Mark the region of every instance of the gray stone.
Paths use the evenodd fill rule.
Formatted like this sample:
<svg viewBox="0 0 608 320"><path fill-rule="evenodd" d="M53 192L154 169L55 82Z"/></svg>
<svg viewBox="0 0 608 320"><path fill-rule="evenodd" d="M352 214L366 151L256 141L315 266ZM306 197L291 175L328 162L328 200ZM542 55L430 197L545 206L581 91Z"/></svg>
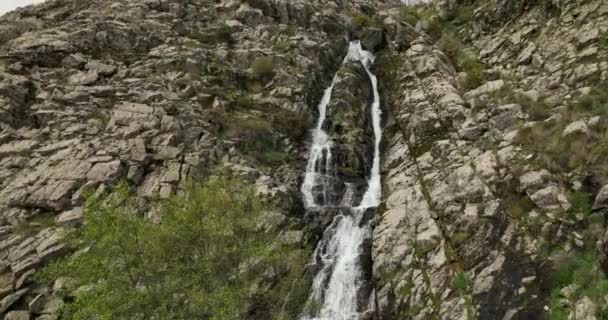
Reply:
<svg viewBox="0 0 608 320"><path fill-rule="evenodd" d="M116 71L116 67L101 62L96 60L95 60L88 62L85 67L89 70L97 72L98 74L108 76L114 74Z"/></svg>
<svg viewBox="0 0 608 320"><path fill-rule="evenodd" d="M7 296L1 300L0 301L0 314L2 314L9 308L17 301L28 292L29 289L23 289Z"/></svg>
<svg viewBox="0 0 608 320"><path fill-rule="evenodd" d="M29 312L28 311L20 310L14 310L16 311L11 311L6 314L4 318L4 320L30 320L31 318L31 316Z"/></svg>
<svg viewBox="0 0 608 320"><path fill-rule="evenodd" d="M88 180L98 182L107 182L116 180L121 174L123 168L122 164L120 160L110 161L112 162L99 163L95 164L86 176Z"/></svg>
<svg viewBox="0 0 608 320"><path fill-rule="evenodd" d="M592 208L595 210L608 208L608 183L601 188L596 197Z"/></svg>
<svg viewBox="0 0 608 320"><path fill-rule="evenodd" d="M63 226L71 226L78 225L82 224L83 215L82 214L82 207L78 207L71 210L61 213L55 220L58 225Z"/></svg>
<svg viewBox="0 0 608 320"><path fill-rule="evenodd" d="M84 86L89 85L94 83L98 80L99 76L98 72L93 70L91 70L87 72L79 72L71 76L68 81L72 84L76 85L80 85Z"/></svg>
<svg viewBox="0 0 608 320"><path fill-rule="evenodd" d="M579 120L571 123L564 129L562 133L562 137L567 137L572 135L579 134L588 135L589 133L589 129L586 122L583 120Z"/></svg>
<svg viewBox="0 0 608 320"><path fill-rule="evenodd" d="M366 28L361 39L361 43L364 48L369 51L373 52L377 51L382 44L384 40L384 35L382 29L375 28Z"/></svg>
<svg viewBox="0 0 608 320"><path fill-rule="evenodd" d="M543 170L529 172L525 174L520 177L520 185L523 190L530 190L534 191L549 183L551 180L551 175L547 169L541 169Z"/></svg>

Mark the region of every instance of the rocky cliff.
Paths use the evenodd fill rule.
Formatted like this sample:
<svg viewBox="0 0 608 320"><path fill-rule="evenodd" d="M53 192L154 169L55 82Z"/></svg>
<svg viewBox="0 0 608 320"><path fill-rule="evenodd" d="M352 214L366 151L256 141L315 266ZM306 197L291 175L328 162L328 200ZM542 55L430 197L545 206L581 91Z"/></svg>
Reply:
<svg viewBox="0 0 608 320"><path fill-rule="evenodd" d="M157 0L49 0L44 4L17 10L0 18L0 315L7 319L55 319L64 299L58 293L66 281L59 278L52 287L34 281L33 274L51 260L69 253L63 244L64 228L82 223L83 192L102 192L121 180L127 180L136 188L142 217L161 223L162 217L150 203L179 192L185 180L201 178L216 170L226 170L246 178L276 210L267 214L290 242L315 245L332 216L304 214L300 191L317 105L335 73L337 78L336 97L328 107L331 130L338 133L337 176L356 183L368 172L372 155L370 121L365 112L371 95L365 70L358 65L340 67L350 40L357 39L377 56L374 68L382 91L383 129L382 162L383 202L375 218L372 245L374 314L365 314L376 319L599 319L607 318L608 281L604 273L608 240L604 211L608 208L607 89L604 82L608 74L608 5L600 0L535 0L444 1L410 8L393 1Z"/></svg>

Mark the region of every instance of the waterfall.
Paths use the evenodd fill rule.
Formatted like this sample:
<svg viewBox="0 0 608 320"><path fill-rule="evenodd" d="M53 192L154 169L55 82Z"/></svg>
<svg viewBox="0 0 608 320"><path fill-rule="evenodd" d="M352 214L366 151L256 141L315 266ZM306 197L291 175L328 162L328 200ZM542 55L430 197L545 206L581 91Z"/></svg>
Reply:
<svg viewBox="0 0 608 320"><path fill-rule="evenodd" d="M361 298L360 290L369 279L365 278L360 261L365 240L371 238L371 228L364 218L368 209L378 206L381 200L380 159L380 144L382 135L380 101L377 85L377 78L369 69L374 60L374 55L363 49L359 41L352 41L343 63L360 62L368 75L373 93L373 101L370 109L374 136L373 161L365 192L359 203L356 203L355 186L344 181L345 190L340 201L329 201L332 197L331 182L336 179L332 156L333 143L330 134L323 129L327 114L327 107L331 100L332 92L337 79L335 75L319 104L319 118L316 126L313 130L313 138L302 189L304 203L307 208L340 207L340 212L326 229L315 251L312 263L321 267L314 279L309 300L309 310L300 320L358 320L368 306L369 295Z"/></svg>

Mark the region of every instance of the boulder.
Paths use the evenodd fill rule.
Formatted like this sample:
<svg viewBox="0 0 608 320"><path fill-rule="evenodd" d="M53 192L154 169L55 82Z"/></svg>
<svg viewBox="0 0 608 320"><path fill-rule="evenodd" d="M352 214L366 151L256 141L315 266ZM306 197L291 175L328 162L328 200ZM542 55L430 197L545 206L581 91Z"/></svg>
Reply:
<svg viewBox="0 0 608 320"><path fill-rule="evenodd" d="M384 34L382 29L374 28L368 28L362 33L361 42L362 46L367 50L371 52L376 52L381 47L384 42Z"/></svg>
<svg viewBox="0 0 608 320"><path fill-rule="evenodd" d="M577 134L588 135L590 131L589 132L589 128L587 124L584 120L578 120L571 123L564 129L562 133L562 137L566 137Z"/></svg>
<svg viewBox="0 0 608 320"><path fill-rule="evenodd" d="M608 183L601 188L596 197L592 208L594 210L604 209L608 208Z"/></svg>
<svg viewBox="0 0 608 320"><path fill-rule="evenodd" d="M89 181L101 182L105 182L112 181L116 179L121 175L123 167L120 160L114 160L116 161L98 163L93 166L86 176Z"/></svg>
<svg viewBox="0 0 608 320"><path fill-rule="evenodd" d="M29 320L31 319L31 315L29 311L22 310L19 310L15 311L11 311L6 314L4 318L4 320Z"/></svg>
<svg viewBox="0 0 608 320"><path fill-rule="evenodd" d="M10 307L22 297L30 290L28 289L23 289L7 296L1 300L0 301L0 314L2 314Z"/></svg>

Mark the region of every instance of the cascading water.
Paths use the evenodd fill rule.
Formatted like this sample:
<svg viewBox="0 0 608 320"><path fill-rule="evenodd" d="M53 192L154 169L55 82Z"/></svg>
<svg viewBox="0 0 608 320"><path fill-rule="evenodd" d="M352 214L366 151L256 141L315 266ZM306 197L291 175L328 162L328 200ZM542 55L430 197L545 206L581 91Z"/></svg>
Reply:
<svg viewBox="0 0 608 320"><path fill-rule="evenodd" d="M332 187L336 180L332 152L333 142L330 134L323 129L327 114L327 106L331 102L332 92L336 83L335 75L331 84L325 91L319 106L319 118L313 133L312 145L302 188L304 203L308 210L334 206L341 209L324 233L321 241L315 251L313 263L320 267L314 279L309 301L312 310L300 318L304 320L358 320L368 307L369 293L361 295L362 288L370 281L365 276L360 262L365 240L371 238L371 228L366 218L368 209L379 206L381 198L380 163L379 149L382 135L380 102L376 77L369 69L374 60L374 56L370 52L363 50L359 41L354 41L349 44L348 53L343 63L360 62L368 75L373 93L373 99L371 107L371 115L374 138L373 160L365 191L358 205L356 202L355 187L352 183L340 182L344 189L341 199L334 199Z"/></svg>

